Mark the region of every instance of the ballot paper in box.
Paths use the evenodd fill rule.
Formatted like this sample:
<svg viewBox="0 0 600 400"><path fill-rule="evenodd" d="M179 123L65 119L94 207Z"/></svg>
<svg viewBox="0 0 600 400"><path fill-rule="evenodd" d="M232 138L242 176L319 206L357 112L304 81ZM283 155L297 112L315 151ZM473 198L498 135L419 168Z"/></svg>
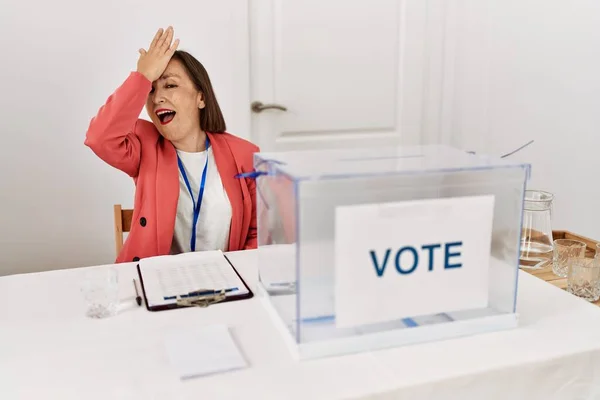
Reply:
<svg viewBox="0 0 600 400"><path fill-rule="evenodd" d="M525 187L530 173L530 165L499 158L472 154L454 147L429 146L257 153L253 159L256 171L259 272L259 294L294 354L301 359L351 353L508 329L517 327L516 303L521 219Z"/></svg>

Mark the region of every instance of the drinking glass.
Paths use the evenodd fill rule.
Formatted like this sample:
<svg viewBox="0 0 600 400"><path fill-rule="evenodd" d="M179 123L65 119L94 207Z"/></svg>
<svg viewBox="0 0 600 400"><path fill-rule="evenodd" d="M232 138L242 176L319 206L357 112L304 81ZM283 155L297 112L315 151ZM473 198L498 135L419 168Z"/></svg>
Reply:
<svg viewBox="0 0 600 400"><path fill-rule="evenodd" d="M116 315L119 303L118 271L113 267L101 267L86 272L82 283L81 290L87 305L86 316L93 318L104 318Z"/></svg>
<svg viewBox="0 0 600 400"><path fill-rule="evenodd" d="M600 262L596 259L572 259L569 267L568 274L567 291L588 301L594 302L600 299Z"/></svg>
<svg viewBox="0 0 600 400"><path fill-rule="evenodd" d="M581 259L585 257L586 243L577 240L567 239L558 239L554 241L553 260L552 270L558 277L567 277L568 273L568 269L572 259Z"/></svg>

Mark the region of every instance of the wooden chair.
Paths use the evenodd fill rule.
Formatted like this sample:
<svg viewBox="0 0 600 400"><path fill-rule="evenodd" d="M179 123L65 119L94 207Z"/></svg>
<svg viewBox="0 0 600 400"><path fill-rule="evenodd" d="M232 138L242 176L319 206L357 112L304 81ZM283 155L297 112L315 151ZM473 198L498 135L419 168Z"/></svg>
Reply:
<svg viewBox="0 0 600 400"><path fill-rule="evenodd" d="M120 252L124 244L123 235L124 232L129 232L131 228L132 222L133 213L133 209L122 209L121 204L114 204L114 219L115 239L116 251L117 257Z"/></svg>

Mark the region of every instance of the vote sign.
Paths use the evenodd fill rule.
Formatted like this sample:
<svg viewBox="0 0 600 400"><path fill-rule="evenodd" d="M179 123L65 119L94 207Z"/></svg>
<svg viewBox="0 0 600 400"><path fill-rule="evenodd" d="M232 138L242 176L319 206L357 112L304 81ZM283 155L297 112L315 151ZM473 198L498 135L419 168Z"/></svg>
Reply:
<svg viewBox="0 0 600 400"><path fill-rule="evenodd" d="M349 327L395 320L410 317L486 307L488 303L488 276L494 203L494 196L479 196L432 199L388 203L340 206L335 210L335 301L336 323L337 327Z"/></svg>

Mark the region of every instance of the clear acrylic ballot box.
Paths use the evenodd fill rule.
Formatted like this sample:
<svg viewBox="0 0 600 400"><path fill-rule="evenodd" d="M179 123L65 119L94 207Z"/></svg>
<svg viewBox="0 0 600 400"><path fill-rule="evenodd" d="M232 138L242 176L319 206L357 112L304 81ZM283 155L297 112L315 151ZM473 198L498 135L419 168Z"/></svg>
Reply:
<svg viewBox="0 0 600 400"><path fill-rule="evenodd" d="M501 158L473 154L456 148L435 145L428 146L295 151L254 154L254 165L256 170L259 277L258 293L293 354L300 359L338 355L508 329L517 327L516 307L521 225L525 187L530 173L530 165Z"/></svg>

